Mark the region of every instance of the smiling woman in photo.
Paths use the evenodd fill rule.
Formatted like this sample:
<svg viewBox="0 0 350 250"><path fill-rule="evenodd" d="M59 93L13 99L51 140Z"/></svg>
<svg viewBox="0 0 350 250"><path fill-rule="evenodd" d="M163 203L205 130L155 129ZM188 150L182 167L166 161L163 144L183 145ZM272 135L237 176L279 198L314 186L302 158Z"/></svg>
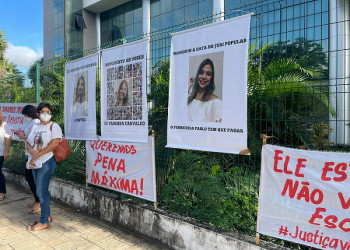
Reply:
<svg viewBox="0 0 350 250"><path fill-rule="evenodd" d="M73 106L73 115L76 116L87 116L88 114L87 108L86 91L86 85L85 80L83 75L81 75L78 79L75 90L75 98Z"/></svg>
<svg viewBox="0 0 350 250"><path fill-rule="evenodd" d="M129 102L128 91L128 85L126 80L123 80L120 84L117 92L116 93L117 106L130 106Z"/></svg>
<svg viewBox="0 0 350 250"><path fill-rule="evenodd" d="M190 77L189 87L188 108L188 121L207 122L222 122L222 101L214 94L215 86L214 77L215 73L213 61L207 58L201 62L197 70L195 78Z"/></svg>

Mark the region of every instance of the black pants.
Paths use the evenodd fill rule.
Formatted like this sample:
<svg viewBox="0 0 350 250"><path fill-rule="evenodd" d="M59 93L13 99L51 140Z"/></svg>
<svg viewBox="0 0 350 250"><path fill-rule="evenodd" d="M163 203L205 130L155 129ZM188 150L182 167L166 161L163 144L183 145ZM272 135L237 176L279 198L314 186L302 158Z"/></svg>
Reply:
<svg viewBox="0 0 350 250"><path fill-rule="evenodd" d="M36 202L38 203L40 202L38 197L36 193L36 187L34 179L32 173L32 169L25 169L25 177L30 188L34 196Z"/></svg>

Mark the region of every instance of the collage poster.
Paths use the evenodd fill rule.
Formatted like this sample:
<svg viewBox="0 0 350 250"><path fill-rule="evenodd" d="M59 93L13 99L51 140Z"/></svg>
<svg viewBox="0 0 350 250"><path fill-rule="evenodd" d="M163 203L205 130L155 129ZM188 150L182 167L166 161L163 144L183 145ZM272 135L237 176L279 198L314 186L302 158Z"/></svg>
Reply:
<svg viewBox="0 0 350 250"><path fill-rule="evenodd" d="M146 59L148 39L139 41L108 49L102 51L102 57L101 102L101 139L128 142L148 142L148 124L147 111L146 88Z"/></svg>

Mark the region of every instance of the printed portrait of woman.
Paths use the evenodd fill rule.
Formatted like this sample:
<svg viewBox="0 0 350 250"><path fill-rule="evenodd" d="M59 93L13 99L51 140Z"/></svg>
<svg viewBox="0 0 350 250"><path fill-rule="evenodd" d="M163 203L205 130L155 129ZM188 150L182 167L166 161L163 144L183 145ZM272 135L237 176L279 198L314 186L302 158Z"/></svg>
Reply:
<svg viewBox="0 0 350 250"><path fill-rule="evenodd" d="M129 99L129 85L127 81L126 80L122 80L119 85L118 89L119 90L115 92L116 106L130 106Z"/></svg>
<svg viewBox="0 0 350 250"><path fill-rule="evenodd" d="M215 92L216 88L216 74L215 67L212 59L208 58L201 60L194 76L191 73L191 58L190 61L190 74L188 86L188 96L187 105L188 119L189 121L204 122L222 122L222 103L221 99L222 75L222 68L223 54L218 53L209 54L216 59L216 61L220 62L220 68L219 72L220 76L220 91ZM210 55L204 55L205 57ZM195 61L199 61L196 58Z"/></svg>
<svg viewBox="0 0 350 250"><path fill-rule="evenodd" d="M37 133L34 138L34 144L32 148L37 151L39 152L42 149L43 145L42 135L41 133Z"/></svg>
<svg viewBox="0 0 350 250"><path fill-rule="evenodd" d="M87 94L87 85L86 87L87 79L87 71L82 74L80 73L75 86L74 92L73 111L73 116L86 116L88 115Z"/></svg>

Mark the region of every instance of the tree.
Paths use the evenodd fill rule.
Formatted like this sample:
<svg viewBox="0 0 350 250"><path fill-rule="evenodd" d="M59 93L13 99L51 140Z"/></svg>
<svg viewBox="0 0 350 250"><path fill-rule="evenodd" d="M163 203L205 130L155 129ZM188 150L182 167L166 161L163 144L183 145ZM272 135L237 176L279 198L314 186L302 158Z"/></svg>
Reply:
<svg viewBox="0 0 350 250"><path fill-rule="evenodd" d="M321 44L316 42L312 40L308 40L302 37L298 37L300 38L296 38L294 42L286 41L279 41L272 46L270 46L263 51L262 67L266 67L268 65L273 61L277 59L289 59L293 58L301 67L310 69L311 70L315 70L323 73L323 77L328 77L328 65L327 54L323 50Z"/></svg>
<svg viewBox="0 0 350 250"><path fill-rule="evenodd" d="M0 101L3 102L14 102L16 93L15 95L14 89L15 87L19 88L23 88L23 77L20 73L20 71L15 67L17 66L13 64L8 61L9 60L5 58L5 52L7 48L7 43L5 39L5 34L4 32L0 30Z"/></svg>
<svg viewBox="0 0 350 250"><path fill-rule="evenodd" d="M272 51L275 45L267 44L256 51L256 45L250 46L250 51L255 51L250 54L248 69L248 114L249 134L251 146L259 145L255 150L260 151L260 139L259 135L263 133L276 136L280 144L288 146L295 146L305 145L310 148L313 144L313 138L309 128L312 123L321 122L324 115L330 113L335 116L335 112L328 99L328 88L321 86L314 86L307 80L312 79L320 79L324 78L323 64L322 57L314 56L311 52L305 54L298 58L290 53L288 58L286 50L279 59L269 60L260 63L262 56L266 51ZM303 62L312 60L317 57L321 60L309 67L302 64Z"/></svg>

